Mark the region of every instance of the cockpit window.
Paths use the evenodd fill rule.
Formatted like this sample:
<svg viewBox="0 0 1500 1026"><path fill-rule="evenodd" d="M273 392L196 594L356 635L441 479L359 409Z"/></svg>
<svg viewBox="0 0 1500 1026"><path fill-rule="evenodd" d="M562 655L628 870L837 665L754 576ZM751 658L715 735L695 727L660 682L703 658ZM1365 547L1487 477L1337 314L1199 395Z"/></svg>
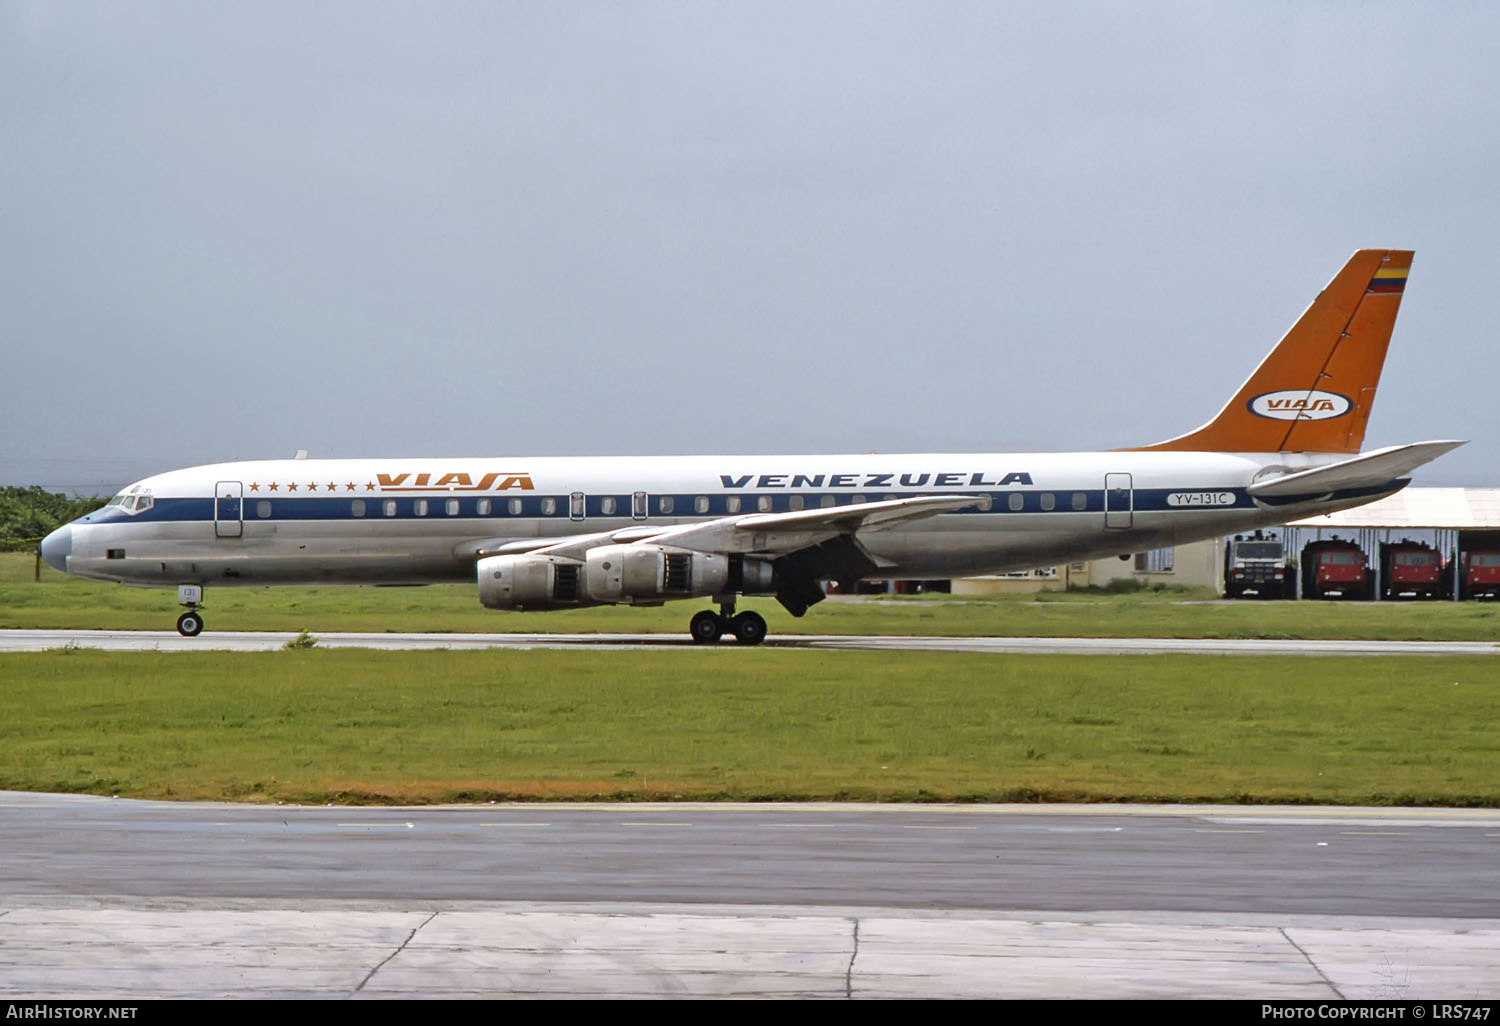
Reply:
<svg viewBox="0 0 1500 1026"><path fill-rule="evenodd" d="M148 492L140 492L133 488L131 491L119 494L108 502L105 508L114 506L121 508L124 512L134 515L149 509L154 505L154 497Z"/></svg>

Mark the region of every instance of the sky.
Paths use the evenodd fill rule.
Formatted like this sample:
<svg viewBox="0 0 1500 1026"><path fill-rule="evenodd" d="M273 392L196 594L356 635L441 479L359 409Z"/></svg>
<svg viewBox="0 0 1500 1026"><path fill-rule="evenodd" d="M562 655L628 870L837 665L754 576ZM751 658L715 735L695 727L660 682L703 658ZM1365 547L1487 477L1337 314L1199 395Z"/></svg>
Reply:
<svg viewBox="0 0 1500 1026"><path fill-rule="evenodd" d="M1500 5L1483 3L911 2L265 2L0 0L0 482L99 495L152 472L243 457L344 457L1091 450L1148 444L1199 426L1217 411L1356 248L1417 251L1365 447L1446 437L1473 441L1417 474L1417 484L1499 486L1500 366L1490 317L1500 239Z"/></svg>

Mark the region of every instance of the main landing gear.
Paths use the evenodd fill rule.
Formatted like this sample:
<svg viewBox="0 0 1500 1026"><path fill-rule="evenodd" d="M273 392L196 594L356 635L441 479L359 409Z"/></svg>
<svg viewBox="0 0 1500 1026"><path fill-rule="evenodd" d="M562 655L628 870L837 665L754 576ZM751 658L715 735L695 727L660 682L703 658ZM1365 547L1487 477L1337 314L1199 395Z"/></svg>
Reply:
<svg viewBox="0 0 1500 1026"><path fill-rule="evenodd" d="M716 613L711 610L704 610L694 615L690 622L690 633L694 643L705 644L717 643L724 634L732 634L740 645L757 645L764 641L768 629L765 619L752 611L734 614L735 603L732 598L720 601L720 612Z"/></svg>
<svg viewBox="0 0 1500 1026"><path fill-rule="evenodd" d="M177 629L184 637L196 637L202 630L205 623L199 610L202 597L202 587L198 585L180 585L178 591L179 603L188 609L177 619Z"/></svg>

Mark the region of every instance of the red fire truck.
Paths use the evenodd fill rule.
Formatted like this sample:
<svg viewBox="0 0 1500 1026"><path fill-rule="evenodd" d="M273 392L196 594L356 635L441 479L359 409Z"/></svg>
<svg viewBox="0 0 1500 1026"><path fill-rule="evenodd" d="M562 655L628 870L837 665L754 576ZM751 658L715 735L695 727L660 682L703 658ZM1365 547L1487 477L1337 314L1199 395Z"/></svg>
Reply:
<svg viewBox="0 0 1500 1026"><path fill-rule="evenodd" d="M1500 598L1500 551L1492 550L1471 550L1461 554L1462 575L1460 596L1466 599L1479 597Z"/></svg>
<svg viewBox="0 0 1500 1026"><path fill-rule="evenodd" d="M1336 538L1311 542L1302 550L1301 565L1303 598L1323 598L1366 599L1371 597L1371 577L1367 559L1362 549L1351 541Z"/></svg>
<svg viewBox="0 0 1500 1026"><path fill-rule="evenodd" d="M1437 598L1444 593L1442 582L1442 561L1439 553L1427 544L1404 539L1399 542L1381 545L1381 583L1383 597L1394 599L1413 597Z"/></svg>

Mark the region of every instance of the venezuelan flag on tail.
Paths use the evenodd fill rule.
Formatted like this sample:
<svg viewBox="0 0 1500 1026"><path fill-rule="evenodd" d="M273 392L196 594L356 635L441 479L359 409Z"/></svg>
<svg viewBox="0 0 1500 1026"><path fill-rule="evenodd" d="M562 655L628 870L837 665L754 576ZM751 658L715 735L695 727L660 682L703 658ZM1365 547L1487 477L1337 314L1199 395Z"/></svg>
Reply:
<svg viewBox="0 0 1500 1026"><path fill-rule="evenodd" d="M1358 453L1360 449L1413 255L1412 251L1374 249L1357 251L1225 407L1210 423L1188 434L1135 451L1297 452Z"/></svg>

